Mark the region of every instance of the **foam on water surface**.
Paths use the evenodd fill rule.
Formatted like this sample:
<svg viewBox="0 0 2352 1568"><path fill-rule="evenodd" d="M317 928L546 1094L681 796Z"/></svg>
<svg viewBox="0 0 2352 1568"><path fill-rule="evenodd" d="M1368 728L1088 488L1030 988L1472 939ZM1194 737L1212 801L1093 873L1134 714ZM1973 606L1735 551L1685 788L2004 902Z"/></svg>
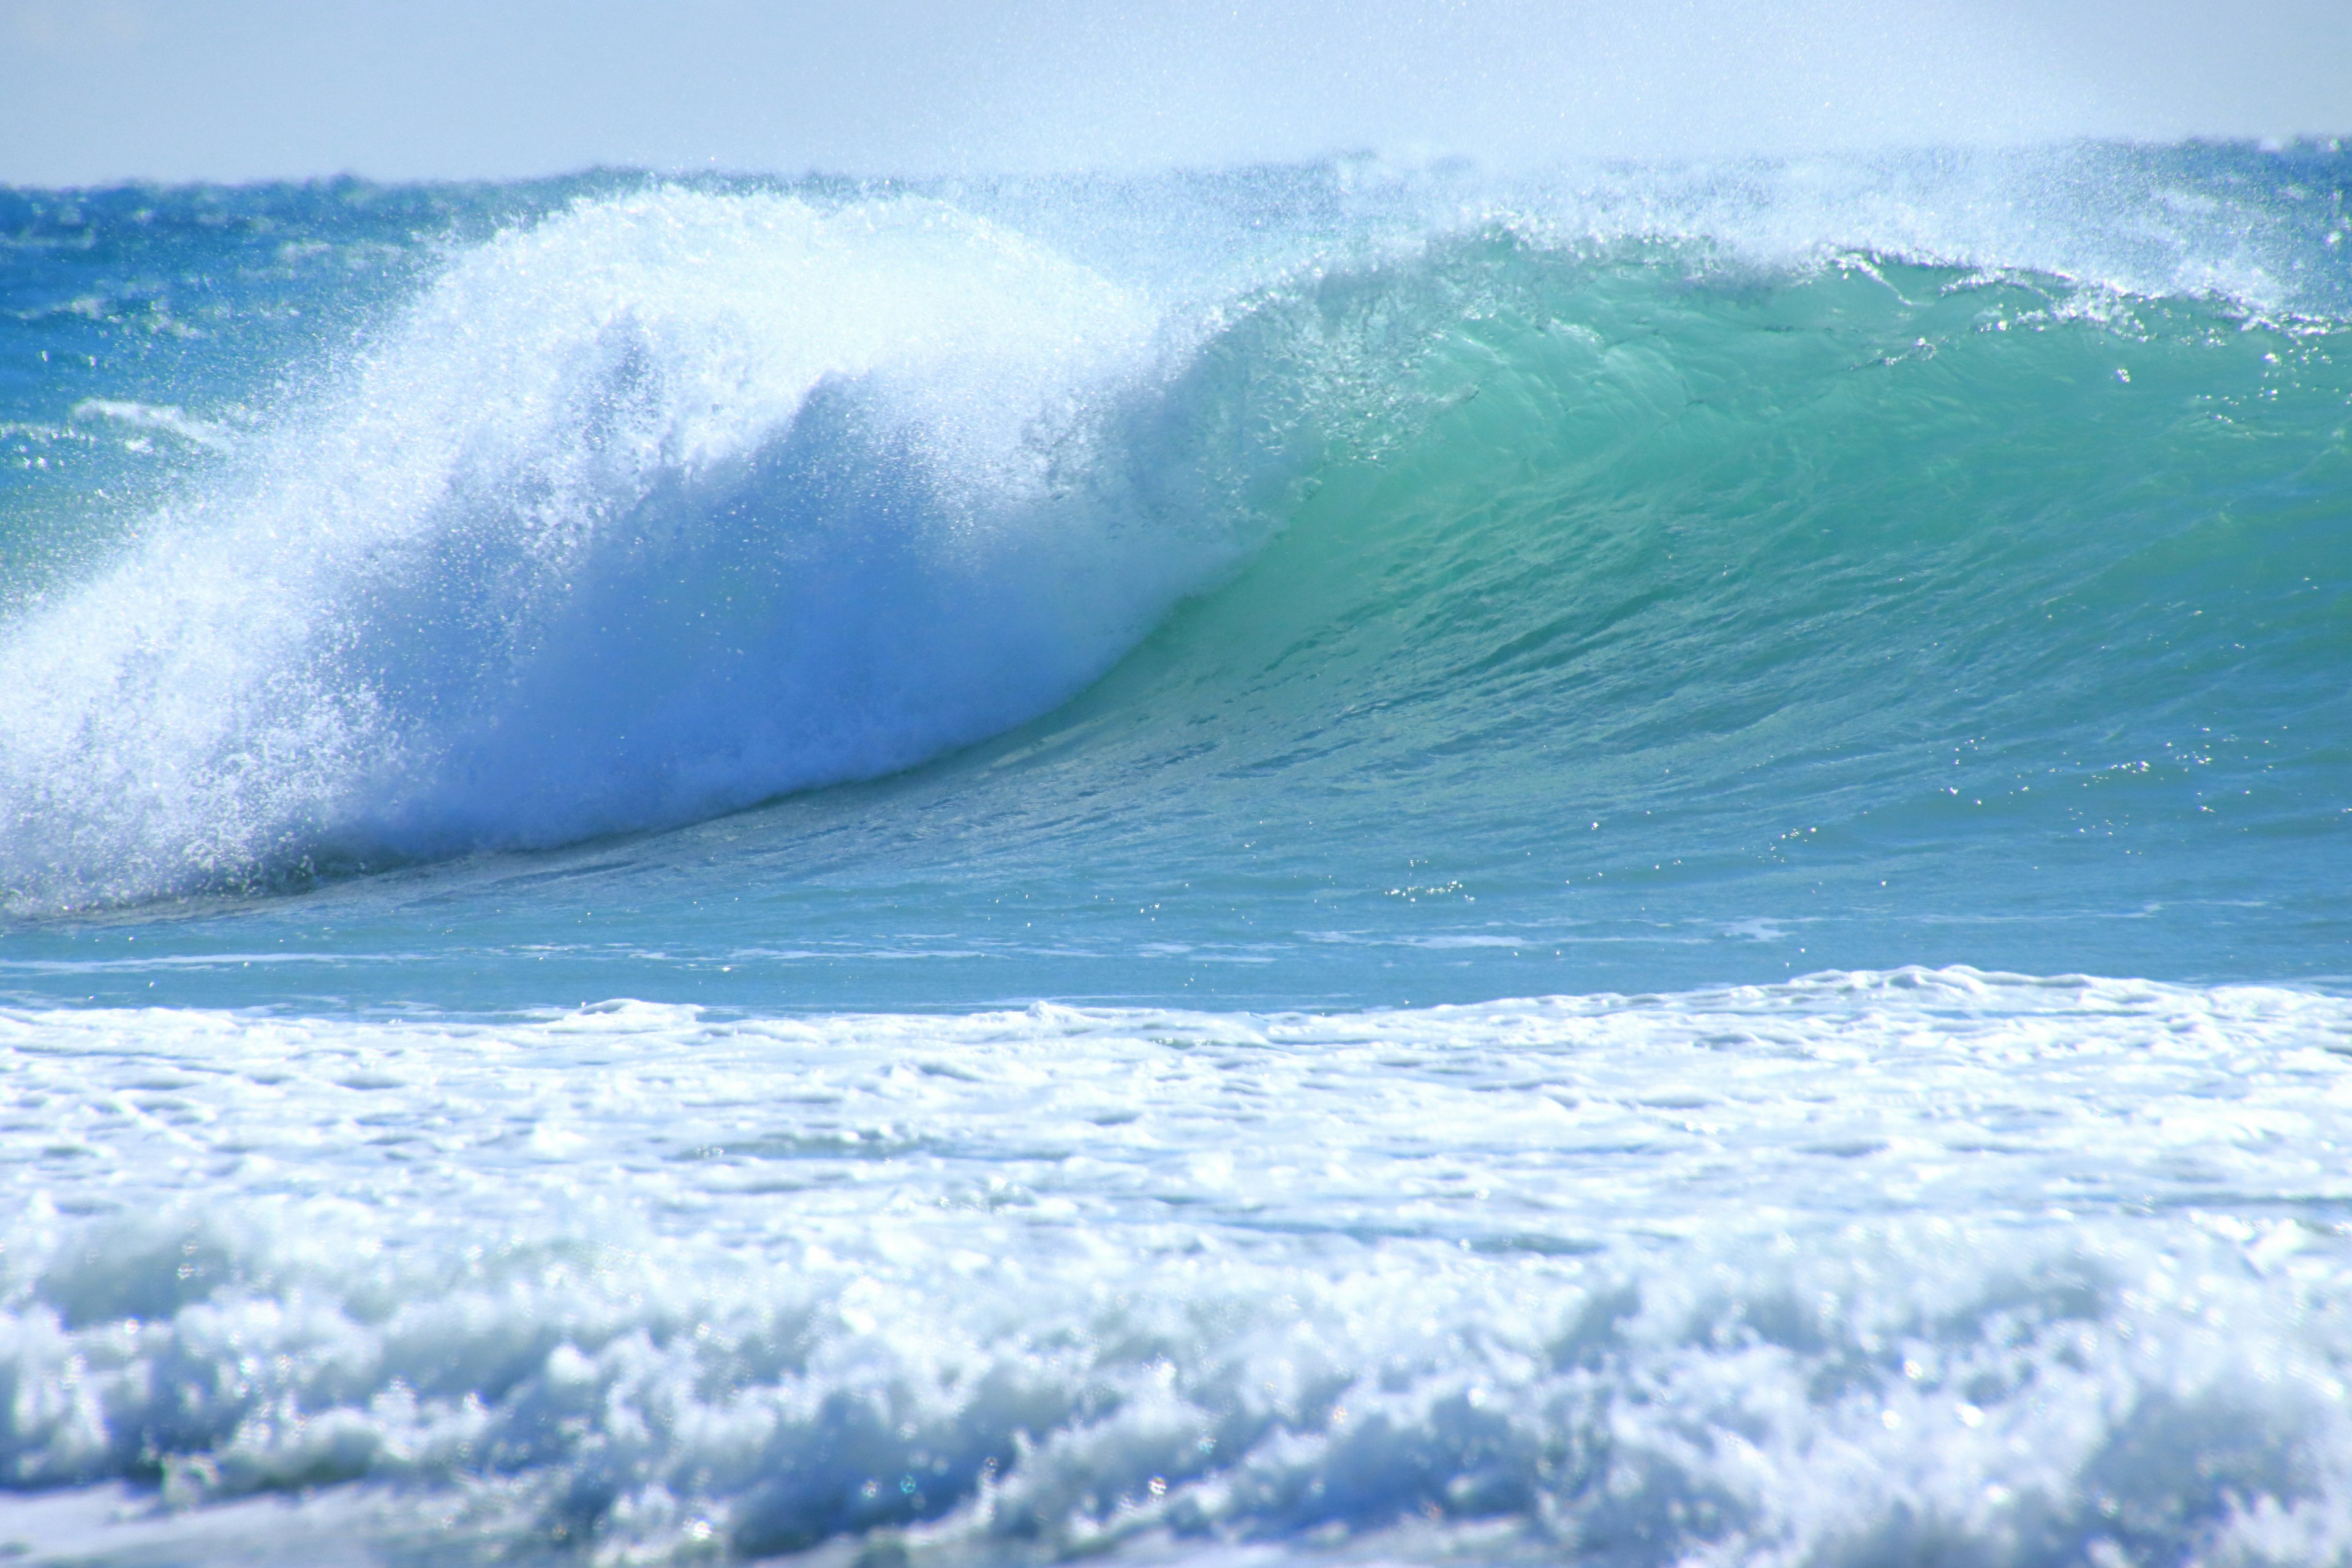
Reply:
<svg viewBox="0 0 2352 1568"><path fill-rule="evenodd" d="M1717 992L1328 1016L1032 1009L952 1016L721 1017L632 1003L501 1025L106 1011L6 1017L10 1180L32 1200L6 1228L6 1479L35 1492L15 1517L81 1521L37 1556L229 1561L242 1528L297 1540L307 1504L216 1505L343 1484L341 1521L386 1561L578 1549L612 1562L783 1552L885 1536L917 1557L1026 1559L1108 1549L1156 1557L1352 1540L1392 1553L1619 1562L2320 1562L2352 1548L2345 1145L2352 1136L2352 1006L2312 993L1904 970Z"/></svg>

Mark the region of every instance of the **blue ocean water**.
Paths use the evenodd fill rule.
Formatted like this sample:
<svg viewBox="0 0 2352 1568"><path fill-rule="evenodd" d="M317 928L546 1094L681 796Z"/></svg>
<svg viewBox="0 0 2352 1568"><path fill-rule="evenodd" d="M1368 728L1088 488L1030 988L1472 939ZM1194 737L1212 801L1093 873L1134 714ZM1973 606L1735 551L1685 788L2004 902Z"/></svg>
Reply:
<svg viewBox="0 0 2352 1568"><path fill-rule="evenodd" d="M1055 1558L1873 1564L2352 1563L2352 153L2308 142L1578 167L1523 180L1364 160L1143 178L898 184L592 175L521 184L0 192L0 1536L33 1562L1026 1562Z"/></svg>

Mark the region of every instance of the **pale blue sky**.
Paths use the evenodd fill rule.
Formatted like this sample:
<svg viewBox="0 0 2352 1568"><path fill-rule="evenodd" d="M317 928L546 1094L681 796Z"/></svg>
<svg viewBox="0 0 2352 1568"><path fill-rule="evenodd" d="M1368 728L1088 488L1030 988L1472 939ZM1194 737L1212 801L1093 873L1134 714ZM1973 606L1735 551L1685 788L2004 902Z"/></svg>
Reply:
<svg viewBox="0 0 2352 1568"><path fill-rule="evenodd" d="M357 174L383 178L532 174L592 164L904 173L1214 163L1365 148L1403 157L1455 153L1506 165L1588 153L1671 154L2108 135L2352 133L2352 0L2248 0L2241 5L2063 0L1656 0L1605 5L1559 0L1269 0L1263 4L1081 5L1068 0L868 0L856 7L730 0L0 0L0 181L24 184Z"/></svg>

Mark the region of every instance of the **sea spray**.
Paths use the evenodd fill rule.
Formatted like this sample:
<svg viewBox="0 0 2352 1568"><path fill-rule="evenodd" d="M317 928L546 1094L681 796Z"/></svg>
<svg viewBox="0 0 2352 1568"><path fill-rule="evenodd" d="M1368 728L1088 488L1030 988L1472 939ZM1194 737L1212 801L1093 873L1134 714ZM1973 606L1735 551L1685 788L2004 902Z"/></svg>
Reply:
<svg viewBox="0 0 2352 1568"><path fill-rule="evenodd" d="M1096 675L1180 594L1229 561L1250 530L1244 496L1171 513L1095 451L1137 382L1166 374L1146 304L990 225L918 199L818 210L794 199L666 192L579 206L463 257L319 400L256 439L234 468L156 518L120 563L9 628L0 752L11 819L5 878L18 900L114 899L334 863L565 839L706 816L798 786L889 771L1030 717Z"/></svg>

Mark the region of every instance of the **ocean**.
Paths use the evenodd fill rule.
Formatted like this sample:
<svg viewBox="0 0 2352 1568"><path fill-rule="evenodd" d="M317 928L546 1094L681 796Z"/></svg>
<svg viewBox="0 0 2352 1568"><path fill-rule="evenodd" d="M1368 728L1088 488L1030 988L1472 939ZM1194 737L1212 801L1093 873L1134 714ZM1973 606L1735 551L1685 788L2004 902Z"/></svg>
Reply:
<svg viewBox="0 0 2352 1568"><path fill-rule="evenodd" d="M2310 142L1948 150L1485 172L1366 158L1146 176L864 181L596 173L535 182L0 191L0 1556L36 1564L551 1564L1507 1563L2013 1568L2352 1564L2352 153Z"/></svg>

